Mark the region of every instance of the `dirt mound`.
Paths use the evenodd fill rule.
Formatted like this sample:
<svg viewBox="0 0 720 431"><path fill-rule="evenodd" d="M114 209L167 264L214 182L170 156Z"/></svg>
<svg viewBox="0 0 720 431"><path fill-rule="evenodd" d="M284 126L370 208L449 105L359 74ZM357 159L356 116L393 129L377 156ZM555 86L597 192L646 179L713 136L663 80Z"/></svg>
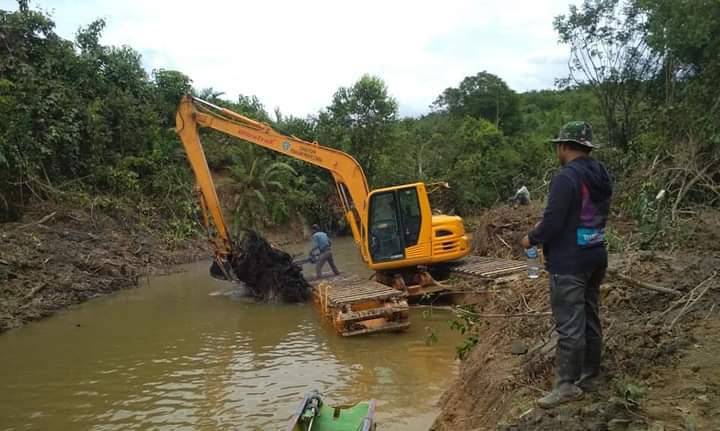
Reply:
<svg viewBox="0 0 720 431"><path fill-rule="evenodd" d="M121 214L116 211L112 215L80 209L71 209L45 204L27 210L21 222L0 224L0 332L49 315L62 308L117 290L136 287L140 275L165 273L170 265L193 261L207 256L207 240L178 241L166 239L158 232L142 226L131 214Z"/></svg>
<svg viewBox="0 0 720 431"><path fill-rule="evenodd" d="M157 230L149 227L157 225L157 219L139 219L134 209L106 211L75 209L44 203L28 209L20 222L0 224L0 332L51 315L56 311L101 295L124 289L137 287L140 276L166 273L175 265L207 258L211 253L206 239L178 240L167 237ZM239 273L254 289L256 296L265 300L275 299L287 302L299 302L307 300L310 292L305 281L289 255L270 246L265 240L255 234L246 236L242 245L248 252L240 255L236 263Z"/></svg>
<svg viewBox="0 0 720 431"><path fill-rule="evenodd" d="M720 257L667 256L645 253L613 257L613 270L626 276L680 291L677 296L636 287L611 274L601 288L601 313L605 335L603 375L599 393L586 396L585 400L547 411L535 407L535 400L552 388L555 339L551 316L541 313L549 311L546 277L536 281L523 279L477 295L469 327L479 342L462 364L459 378L441 399L442 412L433 426L433 430L560 430L653 429L683 429L690 420L700 429L713 429L720 424L720 414L710 407L720 399L720 382L715 371L720 364L720 356L711 354L720 350L720 319L716 305L720 300ZM685 379L689 373L693 379L681 381L680 398L669 389L678 387L678 375ZM679 365L685 361L692 362L684 369Z"/></svg>
<svg viewBox="0 0 720 431"><path fill-rule="evenodd" d="M292 261L292 257L287 253L270 245L264 238L254 231L248 229L236 246L237 250L231 262L232 269L238 279L245 283L254 298L260 301L267 302L285 302L289 303L304 302L310 299L311 292L310 286L302 275L302 269Z"/></svg>
<svg viewBox="0 0 720 431"><path fill-rule="evenodd" d="M521 239L542 219L543 207L538 203L531 203L530 205L513 207L503 206L490 209L479 216L469 220L469 230L472 234L472 243L474 251L478 255L520 259L524 258L524 251L520 245Z"/></svg>

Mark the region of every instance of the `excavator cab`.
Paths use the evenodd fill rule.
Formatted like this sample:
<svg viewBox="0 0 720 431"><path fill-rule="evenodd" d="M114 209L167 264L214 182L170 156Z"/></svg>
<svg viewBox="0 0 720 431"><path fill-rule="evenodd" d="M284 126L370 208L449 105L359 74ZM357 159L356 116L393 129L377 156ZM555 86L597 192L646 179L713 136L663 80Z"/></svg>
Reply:
<svg viewBox="0 0 720 431"><path fill-rule="evenodd" d="M385 262L405 259L405 248L417 245L421 228L421 212L416 187L406 187L371 194L369 205L369 250L373 262Z"/></svg>
<svg viewBox="0 0 720 431"><path fill-rule="evenodd" d="M433 216L424 182L384 188L370 192L367 201L367 213L363 219L367 221L363 227L362 238L365 242L371 268L377 270L391 270L405 266L430 265L460 259L469 253L468 241L461 218L454 216Z"/></svg>

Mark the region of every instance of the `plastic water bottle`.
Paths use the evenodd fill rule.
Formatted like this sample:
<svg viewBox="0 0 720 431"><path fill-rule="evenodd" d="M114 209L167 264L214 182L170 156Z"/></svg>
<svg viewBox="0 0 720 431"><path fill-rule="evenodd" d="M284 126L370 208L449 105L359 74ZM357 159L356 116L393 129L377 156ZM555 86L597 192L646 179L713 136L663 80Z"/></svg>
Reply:
<svg viewBox="0 0 720 431"><path fill-rule="evenodd" d="M539 277L540 273L540 268L537 247L533 246L526 250L527 261L528 277L531 279L535 279Z"/></svg>

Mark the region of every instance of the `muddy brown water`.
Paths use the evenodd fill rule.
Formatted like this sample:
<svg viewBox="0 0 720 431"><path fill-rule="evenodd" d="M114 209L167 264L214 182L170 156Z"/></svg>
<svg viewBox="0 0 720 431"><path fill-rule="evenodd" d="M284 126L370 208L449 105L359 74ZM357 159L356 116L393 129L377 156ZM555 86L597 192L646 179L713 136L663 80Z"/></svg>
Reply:
<svg viewBox="0 0 720 431"><path fill-rule="evenodd" d="M460 338L448 328L449 314L435 310L431 315L416 308L411 314L412 328L404 333L343 339L321 322L312 305L263 305L216 293L228 291L228 284L207 277L207 262L185 266L186 272L144 280L140 289L125 291L82 304L50 318L0 335L0 430L50 429L65 430L226 430L235 429L266 430L282 429L306 391L318 388L332 404L345 404L372 398L378 399L379 430L427 430L437 412L435 403L456 372L454 348ZM368 274L350 239L337 239L334 245L336 260L340 270ZM437 344L426 345L426 334L432 330L438 337ZM290 247L299 252L303 247Z"/></svg>

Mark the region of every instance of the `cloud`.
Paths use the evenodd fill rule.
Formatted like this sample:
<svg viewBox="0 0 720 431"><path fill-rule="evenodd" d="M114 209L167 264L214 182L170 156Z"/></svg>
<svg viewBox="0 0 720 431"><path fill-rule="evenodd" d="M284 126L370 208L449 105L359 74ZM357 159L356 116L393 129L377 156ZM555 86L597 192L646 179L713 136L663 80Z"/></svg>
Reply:
<svg viewBox="0 0 720 431"><path fill-rule="evenodd" d="M568 10L568 0L525 1L447 0L442 2L395 0L367 0L352 2L332 0L271 0L260 2L221 0L190 2L179 0L97 0L93 1L37 0L33 4L52 12L61 35L71 38L79 27L101 17L108 20L102 43L131 46L139 51L148 70L164 68L181 70L192 78L197 87L213 87L234 98L238 93L258 96L270 111L278 105L284 113L305 116L327 106L338 87L352 85L364 72L381 76L401 106L401 114L417 115L428 111L428 106L446 87L457 85L462 78L484 70L499 75L518 91L552 87L554 78L566 75L567 48L558 46L552 24L553 17ZM1 9L15 8L13 1L0 0Z"/></svg>

